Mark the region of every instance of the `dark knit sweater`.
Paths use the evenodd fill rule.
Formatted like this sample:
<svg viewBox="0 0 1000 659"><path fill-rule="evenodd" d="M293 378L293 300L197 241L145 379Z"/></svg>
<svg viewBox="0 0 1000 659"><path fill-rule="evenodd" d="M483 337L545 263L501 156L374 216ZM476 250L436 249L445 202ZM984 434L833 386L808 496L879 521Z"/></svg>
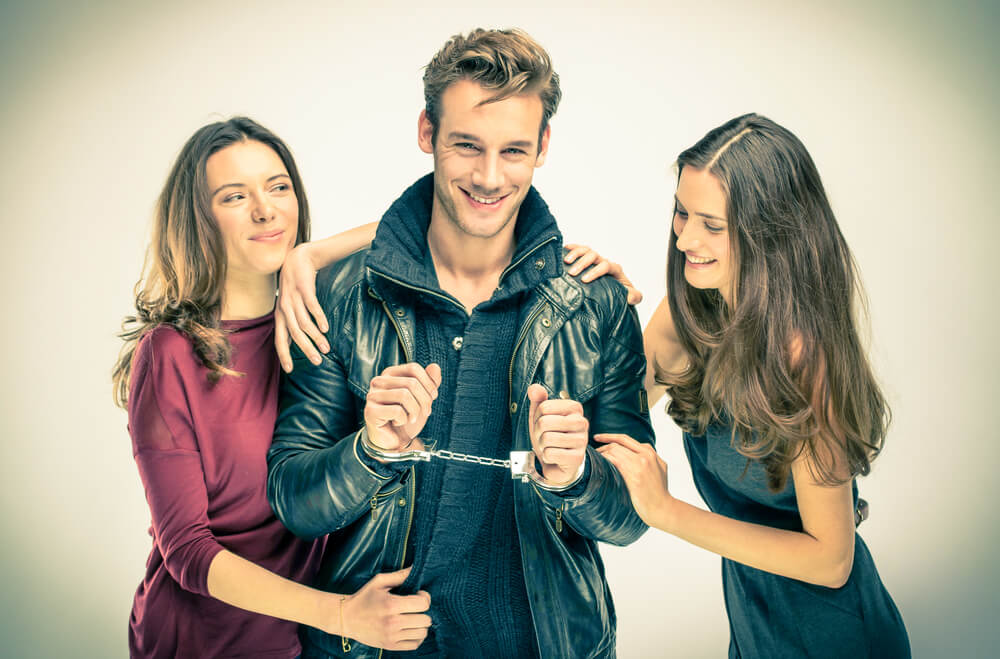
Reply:
<svg viewBox="0 0 1000 659"><path fill-rule="evenodd" d="M440 449L506 459L511 447L511 422L507 408L508 368L517 336L519 309L523 294L560 269L561 242L554 221L541 199L533 192L522 206L516 230L517 249L513 260L542 244L530 257L509 271L491 299L479 305L468 315L458 302L440 290L426 244L432 191L430 176L411 187L384 217L369 263L373 270L435 293L422 292L375 277L380 295L405 296L416 309L415 360L424 365L435 362L442 367L442 386L421 437ZM440 656L529 657L538 655L523 573L513 504L512 481L507 470L459 462L434 460L416 465L417 503L407 551L414 567L402 591L426 590L431 593L434 624L427 640L417 653ZM409 244L395 244L409 233ZM386 653L386 657L406 655Z"/></svg>

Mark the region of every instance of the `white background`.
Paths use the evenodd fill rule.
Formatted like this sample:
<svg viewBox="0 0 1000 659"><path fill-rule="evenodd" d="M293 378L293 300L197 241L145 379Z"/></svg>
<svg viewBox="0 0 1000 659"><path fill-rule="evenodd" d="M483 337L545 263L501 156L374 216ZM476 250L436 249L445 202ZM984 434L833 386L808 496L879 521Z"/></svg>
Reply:
<svg viewBox="0 0 1000 659"><path fill-rule="evenodd" d="M416 117L422 105L421 68L450 35L476 27L523 27L547 47L562 78L564 101L554 119L550 158L534 179L570 241L585 241L623 264L647 296L639 311L644 323L663 293L673 158L709 129L747 110L766 114L794 131L811 151L862 271L871 300L874 362L896 414L885 452L859 486L873 513L861 530L908 626L916 657L985 656L994 651L998 577L993 558L998 536L996 395L997 173L997 5L961 2L939 10L920 3L841 3L824 9L781 0L755 3L501 3L483 10L465 4L284 2L59 3L0 4L0 157L3 299L0 458L0 655L124 657L130 604L149 550L148 513L121 412L112 406L109 373L120 343L114 334L131 305L156 195L182 142L203 123L239 113L252 116L282 136L295 152L313 208L315 237L377 218L397 194L432 165L416 146ZM632 547L603 551L618 608L621 657L720 657L728 644L718 557L652 531ZM653 417L675 495L697 503L678 433L660 409Z"/></svg>

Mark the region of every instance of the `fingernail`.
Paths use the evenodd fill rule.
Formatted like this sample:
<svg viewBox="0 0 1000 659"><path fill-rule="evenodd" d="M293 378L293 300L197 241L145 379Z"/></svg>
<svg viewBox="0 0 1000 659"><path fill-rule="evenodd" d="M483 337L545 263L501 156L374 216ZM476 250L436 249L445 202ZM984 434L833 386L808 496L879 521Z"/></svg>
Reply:
<svg viewBox="0 0 1000 659"><path fill-rule="evenodd" d="M329 345L325 342L320 343L320 348L324 353L328 353L330 349Z"/></svg>

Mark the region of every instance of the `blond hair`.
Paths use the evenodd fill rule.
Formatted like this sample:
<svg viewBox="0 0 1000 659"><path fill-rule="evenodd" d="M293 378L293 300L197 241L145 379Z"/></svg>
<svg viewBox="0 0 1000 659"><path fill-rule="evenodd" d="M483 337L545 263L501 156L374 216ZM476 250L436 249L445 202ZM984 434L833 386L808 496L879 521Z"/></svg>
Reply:
<svg viewBox="0 0 1000 659"><path fill-rule="evenodd" d="M479 28L464 36L460 34L453 36L426 66L423 78L425 99L425 113L434 130L432 138L435 142L440 119L440 99L445 90L456 81L463 80L475 81L487 90L495 92L482 104L497 102L516 95L537 93L542 101L543 113L539 133L539 149L542 136L561 99L558 74L554 71L548 54L534 39L520 29L490 30Z"/></svg>

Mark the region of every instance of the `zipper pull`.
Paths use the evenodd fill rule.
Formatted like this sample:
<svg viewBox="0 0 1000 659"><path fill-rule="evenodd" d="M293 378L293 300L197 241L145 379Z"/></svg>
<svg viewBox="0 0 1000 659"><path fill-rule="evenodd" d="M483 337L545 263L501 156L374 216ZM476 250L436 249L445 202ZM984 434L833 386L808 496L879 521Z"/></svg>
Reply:
<svg viewBox="0 0 1000 659"><path fill-rule="evenodd" d="M370 504L372 520L375 521L377 517L377 507L378 503L377 499L374 495L370 500Z"/></svg>
<svg viewBox="0 0 1000 659"><path fill-rule="evenodd" d="M566 503L562 503L559 508L556 509L555 530L556 528L557 533L561 533L563 529L563 524L562 520L563 514L563 509Z"/></svg>

